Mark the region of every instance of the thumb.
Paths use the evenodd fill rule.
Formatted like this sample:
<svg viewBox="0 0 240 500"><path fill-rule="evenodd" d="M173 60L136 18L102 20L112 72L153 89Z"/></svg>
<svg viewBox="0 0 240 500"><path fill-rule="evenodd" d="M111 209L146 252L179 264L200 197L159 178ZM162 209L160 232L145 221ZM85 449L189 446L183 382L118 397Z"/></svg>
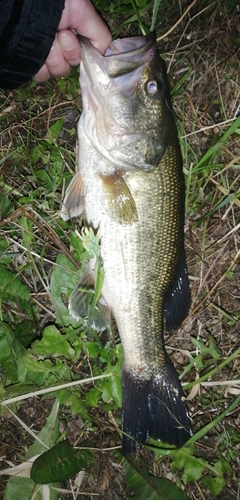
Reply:
<svg viewBox="0 0 240 500"><path fill-rule="evenodd" d="M75 66L79 64L80 62L80 45L77 38L74 33L70 30L63 30L59 32L58 31L57 37L58 43L64 57L71 66Z"/></svg>

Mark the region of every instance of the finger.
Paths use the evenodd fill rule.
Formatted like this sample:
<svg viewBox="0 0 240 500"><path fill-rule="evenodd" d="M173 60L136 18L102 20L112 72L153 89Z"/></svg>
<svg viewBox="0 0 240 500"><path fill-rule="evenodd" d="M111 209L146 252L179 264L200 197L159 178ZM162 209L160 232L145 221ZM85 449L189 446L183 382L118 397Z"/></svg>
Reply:
<svg viewBox="0 0 240 500"><path fill-rule="evenodd" d="M51 76L49 72L46 64L45 63L34 77L34 80L39 83L41 83L48 80L50 77Z"/></svg>
<svg viewBox="0 0 240 500"><path fill-rule="evenodd" d="M57 34L57 38L58 44L61 50L64 57L71 66L77 66L80 62L80 45L78 40L76 36L72 31L68 30L62 30Z"/></svg>
<svg viewBox="0 0 240 500"><path fill-rule="evenodd" d="M65 0L65 6L59 26L59 30L70 28L75 30L77 33L89 38L93 45L103 54L111 43L112 37L110 32L107 26L95 9L90 0Z"/></svg>
<svg viewBox="0 0 240 500"><path fill-rule="evenodd" d="M55 77L64 76L68 75L70 71L70 66L68 62L66 60L59 45L58 41L57 36L56 36L49 54L46 61L47 68L51 76Z"/></svg>

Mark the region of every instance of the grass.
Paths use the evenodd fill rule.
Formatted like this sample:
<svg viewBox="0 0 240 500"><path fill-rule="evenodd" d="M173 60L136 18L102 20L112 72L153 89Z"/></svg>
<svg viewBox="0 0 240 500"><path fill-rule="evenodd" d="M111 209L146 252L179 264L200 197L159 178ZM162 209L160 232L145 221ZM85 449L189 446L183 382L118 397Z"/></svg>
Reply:
<svg viewBox="0 0 240 500"><path fill-rule="evenodd" d="M87 325L71 319L67 307L68 297L78 281L80 268L93 253L98 251L98 240L90 233L82 231L82 220L77 226L71 221L66 223L58 217L65 187L75 170L76 127L81 104L79 94L78 73L75 69L70 77L41 85L33 84L14 92L0 92L1 105L0 120L0 169L1 174L0 225L0 372L2 472L14 476L2 484L2 497L13 500L20 492L24 498L88 498L148 498L233 499L239 498L239 474L238 470L240 381L239 376L239 256L239 185L240 173L239 62L236 57L237 27L232 4L195 2L188 14L177 23L186 7L164 2L154 2L157 13L155 26L169 71L183 154L186 183L186 249L191 283L192 309L182 328L171 336L166 336L168 350L179 372L188 397L193 424L194 435L186 446L179 450L171 450L153 442L138 454L136 460L124 460L120 454L121 392L120 376L123 352L115 326L99 335ZM139 32L138 17L144 27L150 27L153 17L153 2L102 2L96 4L104 12L112 31L126 37ZM31 458L50 449L49 456L36 464L42 469L47 462L50 474L49 485L34 485L41 480L35 474L31 480ZM64 450L65 464L58 447L66 437L76 452ZM176 26L169 36L164 36L176 22ZM26 477L19 477L19 463ZM219 35L224 32L224 41Z"/></svg>

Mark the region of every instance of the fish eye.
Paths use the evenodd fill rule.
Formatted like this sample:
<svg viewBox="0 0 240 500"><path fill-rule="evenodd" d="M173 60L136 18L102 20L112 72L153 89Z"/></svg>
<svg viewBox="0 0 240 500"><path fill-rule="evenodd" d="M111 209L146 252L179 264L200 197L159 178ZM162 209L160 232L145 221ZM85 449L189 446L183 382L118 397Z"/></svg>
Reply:
<svg viewBox="0 0 240 500"><path fill-rule="evenodd" d="M146 89L147 91L150 96L154 96L157 95L160 89L159 88L159 83L155 80L150 80L147 82Z"/></svg>

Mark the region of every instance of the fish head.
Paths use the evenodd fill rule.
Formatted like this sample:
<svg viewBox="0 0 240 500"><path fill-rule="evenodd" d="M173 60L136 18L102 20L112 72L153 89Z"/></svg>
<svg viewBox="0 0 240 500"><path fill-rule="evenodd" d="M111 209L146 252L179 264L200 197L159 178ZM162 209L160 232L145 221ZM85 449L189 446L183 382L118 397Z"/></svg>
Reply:
<svg viewBox="0 0 240 500"><path fill-rule="evenodd" d="M156 44L155 36L152 32L150 35L115 40L110 45L104 55L100 54L87 38L80 37L82 59L80 70L80 82L82 95L83 109L81 123L92 145L106 158L123 171L138 169L145 171L151 171L159 162L172 137L176 136L176 129L174 115L172 108L167 75L165 64L158 52Z"/></svg>

